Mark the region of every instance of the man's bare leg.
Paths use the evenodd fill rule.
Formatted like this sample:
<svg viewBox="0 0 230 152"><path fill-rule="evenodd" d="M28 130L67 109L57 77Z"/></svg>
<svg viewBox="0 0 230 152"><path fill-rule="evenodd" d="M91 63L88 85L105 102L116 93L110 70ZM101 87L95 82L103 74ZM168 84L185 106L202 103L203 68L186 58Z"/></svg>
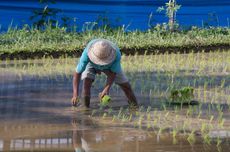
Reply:
<svg viewBox="0 0 230 152"><path fill-rule="evenodd" d="M128 102L130 106L138 106L138 103L134 93L132 89L130 84L128 83L130 82L126 82L126 83L119 84L120 88L121 87L128 99Z"/></svg>
<svg viewBox="0 0 230 152"><path fill-rule="evenodd" d="M83 102L85 107L89 108L90 104L91 91L91 87L93 82L93 80L89 78L85 78L83 82L83 94L82 92L83 96Z"/></svg>

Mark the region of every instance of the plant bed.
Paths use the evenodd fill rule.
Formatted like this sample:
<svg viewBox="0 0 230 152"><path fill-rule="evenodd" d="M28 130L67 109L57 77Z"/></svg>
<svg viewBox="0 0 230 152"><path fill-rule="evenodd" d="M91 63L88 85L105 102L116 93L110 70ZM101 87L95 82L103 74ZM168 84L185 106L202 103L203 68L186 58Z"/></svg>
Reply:
<svg viewBox="0 0 230 152"><path fill-rule="evenodd" d="M169 101L168 102L173 105L196 105L200 103L192 98L194 98L194 88L190 87L184 87L180 89L172 89L170 93Z"/></svg>

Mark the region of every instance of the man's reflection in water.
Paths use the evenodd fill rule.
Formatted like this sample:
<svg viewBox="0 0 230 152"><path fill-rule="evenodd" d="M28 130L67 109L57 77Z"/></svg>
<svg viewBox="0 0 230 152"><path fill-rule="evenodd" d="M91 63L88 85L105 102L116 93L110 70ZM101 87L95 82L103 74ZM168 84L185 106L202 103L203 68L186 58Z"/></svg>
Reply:
<svg viewBox="0 0 230 152"><path fill-rule="evenodd" d="M122 136L121 133L114 130L100 130L93 124L92 120L88 119L83 119L79 120L79 118L77 119L73 119L72 126L73 124L73 146L75 150L75 152L84 152L99 151L97 150L104 151L121 151L121 148L123 144Z"/></svg>
<svg viewBox="0 0 230 152"><path fill-rule="evenodd" d="M93 124L92 120L85 118L87 119L80 119L80 120L75 118L72 122L73 128L73 144L75 151L76 152L88 152L93 150L92 147L93 145L95 149L95 145L103 141L102 140L101 132L94 128L95 125Z"/></svg>

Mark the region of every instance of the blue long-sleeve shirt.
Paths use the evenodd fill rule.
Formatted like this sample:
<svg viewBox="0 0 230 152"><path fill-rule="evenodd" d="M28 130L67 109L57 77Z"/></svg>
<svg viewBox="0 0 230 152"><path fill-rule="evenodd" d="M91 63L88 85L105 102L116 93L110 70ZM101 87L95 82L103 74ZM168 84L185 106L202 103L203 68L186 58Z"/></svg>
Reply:
<svg viewBox="0 0 230 152"><path fill-rule="evenodd" d="M81 73L85 70L88 63L90 63L95 69L100 70L110 70L115 73L120 73L121 71L121 63L120 65L121 58L121 54L120 50L117 46L113 46L116 48L116 57L115 59L111 64L102 66L100 65L95 64L92 62L90 60L88 56L88 50L91 45L96 41L99 39L93 39L95 40L91 40L86 47L83 52L78 63L77 68L76 66L76 71L77 73Z"/></svg>

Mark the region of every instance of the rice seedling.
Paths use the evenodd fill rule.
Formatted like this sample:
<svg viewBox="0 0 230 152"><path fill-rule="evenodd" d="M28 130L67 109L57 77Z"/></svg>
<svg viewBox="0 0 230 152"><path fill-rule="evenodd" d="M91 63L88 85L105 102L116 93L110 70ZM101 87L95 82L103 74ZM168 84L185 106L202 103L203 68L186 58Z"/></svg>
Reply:
<svg viewBox="0 0 230 152"><path fill-rule="evenodd" d="M104 112L102 118L105 119L107 115L106 111L105 114Z"/></svg>
<svg viewBox="0 0 230 152"><path fill-rule="evenodd" d="M151 118L151 114L149 112L147 115L147 121L149 121L153 118Z"/></svg>
<svg viewBox="0 0 230 152"><path fill-rule="evenodd" d="M211 114L209 122L211 124L214 118L213 114L212 116Z"/></svg>
<svg viewBox="0 0 230 152"><path fill-rule="evenodd" d="M223 128L225 120L226 119L221 119L220 121L219 119L218 126L219 128Z"/></svg>
<svg viewBox="0 0 230 152"><path fill-rule="evenodd" d="M91 117L92 117L96 114L97 110L93 109L95 110L92 110Z"/></svg>
<svg viewBox="0 0 230 152"><path fill-rule="evenodd" d="M222 111L218 113L218 121L221 122L223 118L223 112Z"/></svg>
<svg viewBox="0 0 230 152"><path fill-rule="evenodd" d="M113 111L114 110L110 107L108 110L108 114L111 115Z"/></svg>
<svg viewBox="0 0 230 152"><path fill-rule="evenodd" d="M123 114L122 117L121 121L124 122L130 121L128 120L130 119L129 115Z"/></svg>
<svg viewBox="0 0 230 152"><path fill-rule="evenodd" d="M222 146L218 146L217 148L218 152L222 152L223 151L221 147Z"/></svg>
<svg viewBox="0 0 230 152"><path fill-rule="evenodd" d="M220 88L224 88L225 84L225 79L222 79L221 82Z"/></svg>
<svg viewBox="0 0 230 152"><path fill-rule="evenodd" d="M160 136L162 133L163 129L164 128L160 126L160 127L157 134L158 135Z"/></svg>
<svg viewBox="0 0 230 152"><path fill-rule="evenodd" d="M216 146L219 147L220 147L220 146L222 142L222 141L218 135L218 138L216 140Z"/></svg>
<svg viewBox="0 0 230 152"><path fill-rule="evenodd" d="M148 106L147 110L146 110L148 114L151 110L151 106Z"/></svg>
<svg viewBox="0 0 230 152"><path fill-rule="evenodd" d="M144 115L140 115L138 119L138 123L141 128L142 124L142 123L144 119Z"/></svg>
<svg viewBox="0 0 230 152"><path fill-rule="evenodd" d="M153 122L153 126L157 126L158 123L158 119L156 117Z"/></svg>
<svg viewBox="0 0 230 152"><path fill-rule="evenodd" d="M188 117L192 115L193 114L193 110L192 106L189 105L189 108L187 109L186 116Z"/></svg>
<svg viewBox="0 0 230 152"><path fill-rule="evenodd" d="M192 146L194 144L196 139L195 138L195 134L194 133L195 131L194 130L188 135L187 140Z"/></svg>
<svg viewBox="0 0 230 152"><path fill-rule="evenodd" d="M147 129L150 129L151 127L151 123L149 122L147 122Z"/></svg>
<svg viewBox="0 0 230 152"><path fill-rule="evenodd" d="M203 135L202 136L205 144L211 145L211 139L208 133Z"/></svg>
<svg viewBox="0 0 230 152"><path fill-rule="evenodd" d="M131 114L130 113L128 121L132 121L133 115Z"/></svg>
<svg viewBox="0 0 230 152"><path fill-rule="evenodd" d="M198 115L197 118L197 119L201 119L200 118L202 114L202 111L200 110Z"/></svg>
<svg viewBox="0 0 230 152"><path fill-rule="evenodd" d="M114 116L113 114L112 122L114 122L116 118L115 114Z"/></svg>
<svg viewBox="0 0 230 152"><path fill-rule="evenodd" d="M173 143L174 145L178 143L177 139L175 138L173 138Z"/></svg>
<svg viewBox="0 0 230 152"><path fill-rule="evenodd" d="M167 108L165 104L162 104L163 109L166 113L167 109Z"/></svg>
<svg viewBox="0 0 230 152"><path fill-rule="evenodd" d="M167 118L169 114L169 110L165 115L165 118Z"/></svg>

